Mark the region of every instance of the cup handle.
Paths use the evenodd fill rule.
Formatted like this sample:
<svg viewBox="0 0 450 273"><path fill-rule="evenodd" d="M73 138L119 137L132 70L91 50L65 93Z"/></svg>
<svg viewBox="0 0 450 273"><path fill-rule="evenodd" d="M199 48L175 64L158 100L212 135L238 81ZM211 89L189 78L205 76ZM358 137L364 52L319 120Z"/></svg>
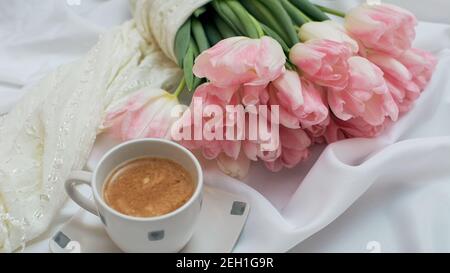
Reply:
<svg viewBox="0 0 450 273"><path fill-rule="evenodd" d="M76 188L78 185L83 184L87 185L92 188L91 182L93 174L91 172L81 171L73 171L69 176L65 184L65 188L67 193L71 199L81 207L93 214L98 216L97 208L93 200L89 199L79 192Z"/></svg>

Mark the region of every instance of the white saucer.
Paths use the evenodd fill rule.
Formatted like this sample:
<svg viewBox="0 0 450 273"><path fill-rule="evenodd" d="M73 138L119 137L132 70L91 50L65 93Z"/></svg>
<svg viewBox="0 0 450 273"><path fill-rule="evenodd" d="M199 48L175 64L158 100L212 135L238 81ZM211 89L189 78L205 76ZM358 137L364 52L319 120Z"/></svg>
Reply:
<svg viewBox="0 0 450 273"><path fill-rule="evenodd" d="M202 210L200 214L197 229L190 241L182 251L187 253L196 252L231 252L238 239L247 218L249 210L249 203L242 198L205 185ZM80 209L78 213L58 231L54 235L50 241L50 249L53 253L108 252L121 252L109 238L99 218L84 210Z"/></svg>
<svg viewBox="0 0 450 273"><path fill-rule="evenodd" d="M231 252L237 241L247 219L250 207L249 201L242 197L205 185L204 189L202 210L200 214L197 228L191 240L181 252ZM99 218L80 208L80 211L66 223L52 237L49 244L51 251L55 253L104 252L121 252L109 238ZM120 143L104 135L98 138L87 164L87 168L91 170L94 169L101 157L111 148Z"/></svg>

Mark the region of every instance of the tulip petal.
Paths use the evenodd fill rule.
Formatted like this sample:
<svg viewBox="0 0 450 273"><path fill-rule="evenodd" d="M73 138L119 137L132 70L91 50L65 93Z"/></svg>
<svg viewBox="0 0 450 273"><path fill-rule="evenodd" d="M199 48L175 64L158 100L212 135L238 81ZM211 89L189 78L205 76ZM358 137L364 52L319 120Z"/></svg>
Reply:
<svg viewBox="0 0 450 273"><path fill-rule="evenodd" d="M229 157L225 154L221 154L217 159L217 164L221 171L230 176L239 179L244 179L248 174L250 168L251 162L245 155L244 153L240 153L238 157L236 158Z"/></svg>

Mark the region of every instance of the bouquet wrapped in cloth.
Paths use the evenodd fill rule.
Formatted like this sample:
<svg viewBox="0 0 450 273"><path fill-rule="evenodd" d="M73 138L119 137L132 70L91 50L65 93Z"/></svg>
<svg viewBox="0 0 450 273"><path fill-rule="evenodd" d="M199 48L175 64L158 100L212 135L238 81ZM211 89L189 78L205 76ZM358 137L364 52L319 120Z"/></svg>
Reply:
<svg viewBox="0 0 450 273"><path fill-rule="evenodd" d="M181 119L156 118L152 120L127 114L128 118L117 118L117 113L139 97L126 98L114 108L107 125L117 129L118 135L124 139L146 136L169 137L194 150L200 150L206 159L216 159L222 170L230 175L244 177L252 161L262 161L268 169L275 171L296 166L308 157L310 147L317 143L331 143L341 139L357 137L375 137L398 120L399 116L410 110L430 79L437 61L430 53L411 46L415 36L416 17L408 11L393 5L377 3L360 5L345 13L313 4L307 0L233 0L195 1L153 1L137 2L143 15L137 17L148 21L148 29L142 30L149 36L154 35L164 53L183 69L184 75L174 96L187 92L189 109L177 111L183 115ZM130 134L130 128L144 128L137 134ZM141 100L140 111L150 105ZM343 19L331 20L329 14ZM168 106L164 116L170 116Z"/></svg>

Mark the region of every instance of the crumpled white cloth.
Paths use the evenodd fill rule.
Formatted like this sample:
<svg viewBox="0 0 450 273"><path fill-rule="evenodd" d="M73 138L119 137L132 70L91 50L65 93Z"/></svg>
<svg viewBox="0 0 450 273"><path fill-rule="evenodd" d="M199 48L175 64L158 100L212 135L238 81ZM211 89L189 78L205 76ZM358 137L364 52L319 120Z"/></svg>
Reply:
<svg viewBox="0 0 450 273"><path fill-rule="evenodd" d="M289 170L276 174L268 173L262 166L254 165L245 184L223 175L210 163L205 168L206 182L224 189L247 196L253 203L248 222L234 251L286 251L298 244L294 251L367 251L366 247L375 241L381 251L450 251L450 237L448 233L450 222L448 215L450 207L450 170L449 166L450 126L448 119L450 112L450 84L448 78L448 68L450 64L450 38L448 25L422 23L418 30L417 46L439 53L440 61L432 82L420 99L413 110L380 138L371 140L356 139L340 142L329 146L322 152L322 147L317 147L311 160L294 170ZM52 228L66 219L78 209L70 201L53 222ZM26 251L47 251L49 231L28 247ZM409 8L414 7L411 2L422 4L422 1L407 1ZM442 7L435 12L442 12Z"/></svg>
<svg viewBox="0 0 450 273"><path fill-rule="evenodd" d="M145 39L153 39L150 37L153 37L168 58L177 63L177 60L174 51L174 44L177 31L196 9L211 1L211 0L137 0L133 0L131 3L131 7L140 32Z"/></svg>

